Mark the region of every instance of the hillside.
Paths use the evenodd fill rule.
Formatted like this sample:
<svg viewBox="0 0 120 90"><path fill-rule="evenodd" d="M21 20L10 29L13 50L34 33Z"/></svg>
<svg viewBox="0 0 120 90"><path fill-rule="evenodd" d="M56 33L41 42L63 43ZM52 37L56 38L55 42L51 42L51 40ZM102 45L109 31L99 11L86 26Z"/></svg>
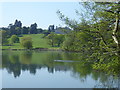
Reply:
<svg viewBox="0 0 120 90"><path fill-rule="evenodd" d="M43 34L29 34L29 35L23 35L23 36L29 36L32 37L32 41L33 41L33 48L53 48L53 47L50 46L50 45L48 45L48 43L47 43L47 39L43 38ZM14 43L13 46L2 46L2 49L23 49L23 47L20 45L20 43ZM21 39L21 37L19 37ZM55 47L54 48L55 48Z"/></svg>

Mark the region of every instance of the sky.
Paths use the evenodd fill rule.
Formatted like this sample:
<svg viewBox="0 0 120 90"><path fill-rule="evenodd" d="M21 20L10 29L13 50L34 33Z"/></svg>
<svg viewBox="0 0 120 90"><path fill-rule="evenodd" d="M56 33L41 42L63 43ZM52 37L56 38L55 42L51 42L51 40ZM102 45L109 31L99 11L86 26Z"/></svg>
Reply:
<svg viewBox="0 0 120 90"><path fill-rule="evenodd" d="M59 10L65 15L73 19L78 19L78 17L75 12L76 8L78 11L80 8L80 6L78 2L0 2L0 7L1 5L0 12L1 13L0 20L1 20L0 27L6 27L11 23L15 24L14 23L16 19L21 21L22 22L22 26L29 26L34 23L37 23L39 29L40 28L47 29L49 25L53 25L54 24L56 26L66 26L63 24L65 23L61 21L58 16L56 12L58 11L56 10Z"/></svg>

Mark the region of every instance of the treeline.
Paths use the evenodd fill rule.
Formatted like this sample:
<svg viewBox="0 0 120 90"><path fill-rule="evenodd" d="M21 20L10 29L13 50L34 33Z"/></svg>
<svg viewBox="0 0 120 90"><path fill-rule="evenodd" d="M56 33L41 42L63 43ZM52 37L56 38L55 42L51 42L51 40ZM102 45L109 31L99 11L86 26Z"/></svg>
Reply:
<svg viewBox="0 0 120 90"><path fill-rule="evenodd" d="M23 37L25 33L26 34L44 34L43 37L44 39L45 37L48 41L48 44L52 47L58 47L62 46L62 44L65 38L65 35L70 32L71 32L71 29L67 27L57 27L56 25L56 27L53 25L49 25L48 29L45 30L41 28L37 28L37 24L35 23L30 25L30 27L23 26L22 28L22 22L17 20L16 19L14 24L9 24L9 26L5 28L6 27L1 28L0 30L0 34L2 38L1 43L1 45L7 46L11 46L15 44L13 43L20 43L24 48L31 49L33 47L32 42L33 42L31 37ZM19 40L20 38L18 37L22 37L21 40Z"/></svg>
<svg viewBox="0 0 120 90"><path fill-rule="evenodd" d="M8 33L6 34L11 36L14 35L29 34L36 34L43 33L44 32L42 28L37 28L37 24L35 23L30 25L30 27L23 26L22 28L22 22L17 20L16 19L14 24L9 24L9 26L5 28L6 27L1 28L1 30L4 30Z"/></svg>
<svg viewBox="0 0 120 90"><path fill-rule="evenodd" d="M7 27L2 27L0 30L0 37L2 38L1 43L1 45L12 45L14 43L19 43L19 38L17 37L22 37L23 34L35 34L46 33L49 31L45 30L41 29L43 28L37 28L37 24L35 23L30 25L30 27L23 26L22 28L22 22L17 20L16 19L14 24L9 24L9 26Z"/></svg>
<svg viewBox="0 0 120 90"><path fill-rule="evenodd" d="M46 36L52 32L55 32L55 30L60 29L65 29L61 27L56 27L58 26L55 27L54 25L50 25L49 24L48 29L46 29L38 28L38 27L37 23L32 24L28 27L24 26L22 28L22 22L17 20L16 19L14 24L9 24L9 26L8 27L4 27L0 28L0 31L3 31L7 33L5 34L9 36L9 37L13 35L21 36L23 34L42 34L40 33L45 34L46 34ZM64 27L67 29L70 29L66 27Z"/></svg>
<svg viewBox="0 0 120 90"><path fill-rule="evenodd" d="M37 24L35 23L30 25L30 27L23 26L22 28L22 22L17 20L16 19L14 24L9 24L9 26L7 27L2 27L0 30L0 37L2 38L1 43L1 45L5 45L10 46L8 45L13 45L13 43L18 43L20 42L19 37L21 37L25 34L44 34L43 38L47 37L49 40L48 39L48 44L49 44L53 47L55 46L60 46L61 42L60 38L62 38L60 37L64 35L53 35L53 38L48 37L46 36L52 32L52 33L56 31L54 30L59 29L56 27L56 29L55 28L55 26L53 25L49 25L48 29L46 30L45 30L41 28L37 28ZM22 41L21 42L22 45L25 40L29 41L28 47L26 48L30 48L31 47L32 49L32 41L29 40L33 40L29 38L31 37L23 37L25 38L21 40L24 40ZM25 41L25 45L22 46L26 46L26 42ZM52 42L49 41L51 41L50 39L52 39ZM58 38L58 41L57 40ZM58 42L58 45L57 44Z"/></svg>

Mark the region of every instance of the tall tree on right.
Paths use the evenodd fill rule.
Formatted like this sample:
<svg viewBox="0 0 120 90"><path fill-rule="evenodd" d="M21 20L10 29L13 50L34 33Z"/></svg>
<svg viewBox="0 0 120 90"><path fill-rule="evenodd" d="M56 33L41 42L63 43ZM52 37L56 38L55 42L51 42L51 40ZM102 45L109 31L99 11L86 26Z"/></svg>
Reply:
<svg viewBox="0 0 120 90"><path fill-rule="evenodd" d="M111 48L111 42L114 44L114 47L116 47L116 51L117 49L119 53L120 51L120 1L116 2L95 2L91 4L92 3L84 3L84 5L83 6L87 9L85 10L89 10L90 11L89 16L90 14L92 18L91 18L94 24L93 23L93 28L96 29L97 32L101 38L101 39L106 47L107 48ZM113 39L111 40L110 42L110 39ZM113 40L113 42L112 41Z"/></svg>
<svg viewBox="0 0 120 90"><path fill-rule="evenodd" d="M64 15L59 11L57 11L58 14L60 19L65 22L65 24L72 28L75 33L74 38L76 38L76 33L82 32L86 32L92 35L95 42L92 41L92 43L97 43L97 48L110 52L108 51L116 51L120 52L120 1L112 2L94 2L94 0L91 2L80 2L80 7L83 7L81 11L77 10L76 11L77 15L79 15L81 20L82 21L80 22L78 22L74 20L72 20ZM81 23L86 23L82 29L81 27Z"/></svg>
<svg viewBox="0 0 120 90"><path fill-rule="evenodd" d="M112 5L111 4L110 2L109 5L111 5L110 7L110 9L104 11L111 13L109 14L113 14L115 17L115 23L114 28L112 34L113 39L117 46L120 51L120 26L119 28L120 24L120 1L117 3L112 4Z"/></svg>
<svg viewBox="0 0 120 90"><path fill-rule="evenodd" d="M91 62L94 69L105 71L105 72L110 74L111 73L115 75L119 75L120 69L119 70L120 62L119 64L120 52L120 1L112 2L94 2L94 0L90 0L93 2L81 2L79 3L82 10L76 10L77 15L79 15L81 20L80 21L82 22L79 22L72 20L64 15L59 11L57 12L59 16L60 19L65 22L65 24L71 28L72 28L72 33L66 35L65 40L63 43L63 47L65 50L76 51L83 51L83 53L87 56L86 60L85 57L83 60L89 61Z"/></svg>

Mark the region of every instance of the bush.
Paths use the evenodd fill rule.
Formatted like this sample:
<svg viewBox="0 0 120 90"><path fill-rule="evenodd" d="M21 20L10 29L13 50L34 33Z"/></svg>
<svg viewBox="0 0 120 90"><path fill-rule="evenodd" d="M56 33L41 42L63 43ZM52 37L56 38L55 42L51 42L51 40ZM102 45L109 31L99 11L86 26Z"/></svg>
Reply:
<svg viewBox="0 0 120 90"><path fill-rule="evenodd" d="M32 44L32 38L28 36L26 37L22 37L21 41L21 45L25 48L27 49L31 49L33 47Z"/></svg>
<svg viewBox="0 0 120 90"><path fill-rule="evenodd" d="M15 43L19 43L19 37L16 35L12 35L10 39L10 43L13 43L11 44Z"/></svg>

